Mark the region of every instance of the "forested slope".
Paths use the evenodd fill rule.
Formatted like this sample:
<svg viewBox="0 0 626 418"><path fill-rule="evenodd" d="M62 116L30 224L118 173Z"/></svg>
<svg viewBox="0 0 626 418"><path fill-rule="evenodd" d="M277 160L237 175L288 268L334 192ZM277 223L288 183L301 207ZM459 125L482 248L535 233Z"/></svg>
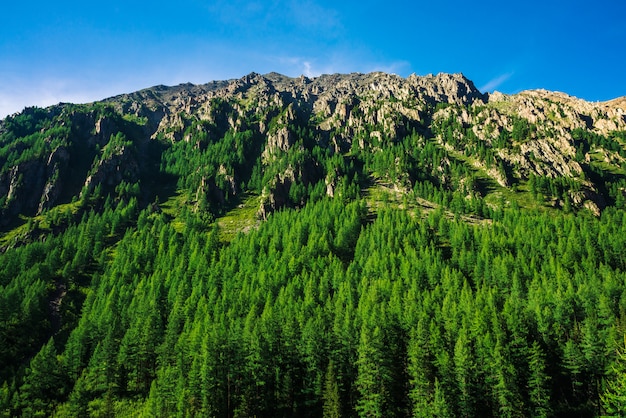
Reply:
<svg viewBox="0 0 626 418"><path fill-rule="evenodd" d="M158 87L88 105L61 105L45 109L31 108L0 123L0 209L2 213L0 273L0 413L9 416L589 416L623 414L626 370L626 212L624 208L626 118L619 102L592 104L549 92L528 92L513 96L484 96L459 74L402 78L378 74L292 79L272 74L198 86Z"/></svg>

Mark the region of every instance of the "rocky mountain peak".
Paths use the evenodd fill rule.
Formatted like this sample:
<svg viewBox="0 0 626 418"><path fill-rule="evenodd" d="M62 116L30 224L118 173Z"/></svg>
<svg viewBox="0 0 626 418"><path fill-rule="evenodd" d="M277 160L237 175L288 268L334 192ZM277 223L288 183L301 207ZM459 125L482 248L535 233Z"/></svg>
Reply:
<svg viewBox="0 0 626 418"><path fill-rule="evenodd" d="M432 104L441 103L452 103L462 105L466 105L474 103L475 101L482 102L486 101L487 96L479 91L471 80L467 79L462 73L451 74L445 73L440 73L436 75L429 75L422 77L412 75L408 79L424 100L428 101Z"/></svg>

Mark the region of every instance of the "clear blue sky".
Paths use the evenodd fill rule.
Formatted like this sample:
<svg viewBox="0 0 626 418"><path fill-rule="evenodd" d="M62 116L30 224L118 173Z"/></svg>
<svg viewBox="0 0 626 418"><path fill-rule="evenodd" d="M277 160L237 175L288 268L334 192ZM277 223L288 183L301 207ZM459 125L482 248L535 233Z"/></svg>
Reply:
<svg viewBox="0 0 626 418"><path fill-rule="evenodd" d="M45 106L59 102L87 102L159 84L199 83L240 77L252 71L263 73L275 71L292 76L339 72L366 72L380 70L407 76L412 73L462 72L483 91L498 90L509 94L534 87L556 90L589 100L605 100L626 95L626 3L622 0L569 1L531 0L522 2L434 0L426 1L327 1L323 0L215 1L182 0L166 1L111 0L107 1L28 1L9 0L0 7L0 117L20 110L27 105Z"/></svg>

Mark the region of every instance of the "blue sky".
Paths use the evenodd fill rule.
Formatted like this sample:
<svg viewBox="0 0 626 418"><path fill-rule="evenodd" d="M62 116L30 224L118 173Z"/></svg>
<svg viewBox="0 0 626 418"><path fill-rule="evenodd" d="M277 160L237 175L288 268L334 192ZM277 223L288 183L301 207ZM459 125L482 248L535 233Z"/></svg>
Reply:
<svg viewBox="0 0 626 418"><path fill-rule="evenodd" d="M253 71L263 73L274 71L292 76L331 73L386 71L404 76L443 72L462 72L482 90L515 93L525 89L540 88L560 91L589 100L605 100L626 95L626 3L621 0L571 1L530 0L524 2L433 0L427 1L324 1L320 0L218 1L181 0L167 1L110 0L106 2L80 1L7 1L0 10L0 118L19 110L28 105L50 105L60 102L89 102L159 84L199 83L240 77Z"/></svg>

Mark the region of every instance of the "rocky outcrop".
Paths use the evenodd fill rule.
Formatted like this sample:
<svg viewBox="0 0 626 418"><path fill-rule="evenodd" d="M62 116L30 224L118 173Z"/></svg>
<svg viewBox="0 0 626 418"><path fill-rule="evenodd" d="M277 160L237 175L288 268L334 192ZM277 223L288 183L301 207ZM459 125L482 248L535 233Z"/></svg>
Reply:
<svg viewBox="0 0 626 418"><path fill-rule="evenodd" d="M261 204L257 216L262 219L266 220L268 214L289 205L289 193L291 186L295 180L294 172L290 169L281 175L276 175L274 178L265 190L261 200Z"/></svg>
<svg viewBox="0 0 626 418"><path fill-rule="evenodd" d="M605 135L613 131L626 129L626 98L620 98L605 102L588 102L562 93L543 90L528 90L515 95L505 95L497 92L488 96L488 103L506 114L519 116L534 124L538 124L555 129L564 134L574 129L587 129Z"/></svg>
<svg viewBox="0 0 626 418"><path fill-rule="evenodd" d="M139 178L139 167L135 153L133 149L127 146L122 146L115 150L111 155L106 158L98 160L85 181L85 188L91 191L99 185L108 190L114 189L123 180L130 183L136 182Z"/></svg>
<svg viewBox="0 0 626 418"><path fill-rule="evenodd" d="M267 134L267 143L263 155L264 160L267 161L276 153L287 152L296 141L296 137L289 127L296 119L296 117L293 104L289 104L284 112L273 120L273 125Z"/></svg>
<svg viewBox="0 0 626 418"><path fill-rule="evenodd" d="M7 225L16 217L20 214L23 214L31 216L36 214L46 179L46 166L39 158L21 163L15 166L9 171L0 176L0 191L5 198L4 206L0 220L1 225Z"/></svg>
<svg viewBox="0 0 626 418"><path fill-rule="evenodd" d="M56 205L58 202L63 190L66 170L70 159L70 155L66 148L61 146L55 149L50 155L47 162L46 177L47 180L42 193L37 213L41 213L43 210L48 209Z"/></svg>

